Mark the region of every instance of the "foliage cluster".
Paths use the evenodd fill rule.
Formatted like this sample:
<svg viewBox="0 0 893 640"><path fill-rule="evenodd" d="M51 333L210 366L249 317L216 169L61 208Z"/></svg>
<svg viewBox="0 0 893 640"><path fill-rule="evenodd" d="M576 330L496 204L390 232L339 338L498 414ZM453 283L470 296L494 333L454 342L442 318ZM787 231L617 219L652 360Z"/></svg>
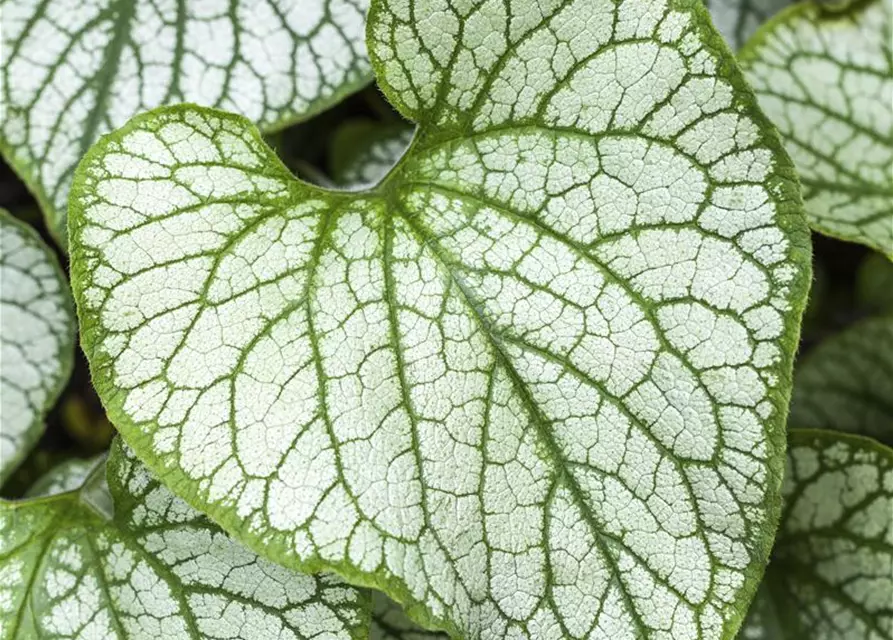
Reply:
<svg viewBox="0 0 893 640"><path fill-rule="evenodd" d="M641 0L0 0L0 150L6 163L0 176L0 639L466 640L893 640L893 62L890 1Z"/></svg>

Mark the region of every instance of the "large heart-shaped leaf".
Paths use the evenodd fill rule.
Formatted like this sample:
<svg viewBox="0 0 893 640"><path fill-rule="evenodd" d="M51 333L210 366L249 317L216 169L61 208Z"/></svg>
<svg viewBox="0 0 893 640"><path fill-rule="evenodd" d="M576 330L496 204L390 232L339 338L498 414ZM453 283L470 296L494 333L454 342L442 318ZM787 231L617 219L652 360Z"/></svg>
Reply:
<svg viewBox="0 0 893 640"><path fill-rule="evenodd" d="M804 358L796 373L789 423L792 427L833 429L871 436L893 445L893 317L880 317L863 321L823 342Z"/></svg>
<svg viewBox="0 0 893 640"><path fill-rule="evenodd" d="M66 217L68 193L75 167L88 148L102 135L118 127L139 112L165 104L192 102L239 112L269 131L308 117L328 107L370 81L370 68L363 41L366 0L187 0L156 2L137 0L90 0L73 4L68 0L1 0L0 6L3 16L0 97L5 116L0 126L0 150L42 204L50 228L62 244L67 243Z"/></svg>
<svg viewBox="0 0 893 640"><path fill-rule="evenodd" d="M893 53L890 35L893 9L889 0L854 1L846 10L829 9L825 3L810 0L787 10L771 21L742 49L739 57L762 108L778 128L798 170L803 187L807 214L812 227L823 233L874 247L893 259L893 115L889 100L893 92Z"/></svg>
<svg viewBox="0 0 893 640"><path fill-rule="evenodd" d="M772 558L758 596L742 630L740 640L893 640L893 451L868 439L829 431L791 430L788 466L784 486L786 504Z"/></svg>
<svg viewBox="0 0 893 640"><path fill-rule="evenodd" d="M73 269L85 345L99 393L124 437L169 486L256 550L288 566L333 570L406 603L411 618L467 638L725 638L734 633L765 562L777 512L791 362L809 275L809 245L792 168L702 7L673 2L460 2L375 0L370 13L369 40L381 87L418 129L407 155L375 190L357 193L325 191L294 180L243 118L187 106L146 113L94 147L79 169L72 200Z"/></svg>
<svg viewBox="0 0 893 640"><path fill-rule="evenodd" d="M367 640L369 631L368 605L361 593L329 576L313 577L293 572L258 558L164 488L122 447L115 445L109 461L109 486L114 513L112 518L101 509L110 503L101 476L89 479L80 491L18 502L0 501L0 640L39 638L101 638L105 640L210 639L243 640Z"/></svg>
<svg viewBox="0 0 893 640"><path fill-rule="evenodd" d="M73 364L75 324L74 309L66 278L52 252L33 229L0 209L0 475L0 482L6 479L37 441L44 429L44 418L68 380Z"/></svg>

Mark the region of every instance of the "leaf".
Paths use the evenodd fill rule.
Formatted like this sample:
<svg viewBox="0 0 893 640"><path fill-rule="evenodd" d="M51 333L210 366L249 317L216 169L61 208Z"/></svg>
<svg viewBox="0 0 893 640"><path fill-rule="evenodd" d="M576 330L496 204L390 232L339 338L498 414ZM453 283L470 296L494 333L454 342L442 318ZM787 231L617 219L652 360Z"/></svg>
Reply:
<svg viewBox="0 0 893 640"><path fill-rule="evenodd" d="M782 617L786 614L777 610L767 587L765 575L752 602L736 640L786 640L785 633L782 629Z"/></svg>
<svg viewBox="0 0 893 640"><path fill-rule="evenodd" d="M100 638L104 640L201 639L364 639L368 637L367 605L360 593L330 577L298 574L258 558L165 489L124 448L115 443L109 462L109 487L115 507L112 519L90 505L104 499L102 482L89 482L78 492L19 502L0 502L0 638Z"/></svg>
<svg viewBox="0 0 893 640"><path fill-rule="evenodd" d="M70 458L56 465L38 479L26 492L25 497L33 498L56 495L77 490L81 488L94 470L104 461L104 454L90 458Z"/></svg>
<svg viewBox="0 0 893 640"><path fill-rule="evenodd" d="M0 209L0 347L2 351L2 367L0 380L0 483L8 478L43 433L45 414L55 403L72 371L75 327L74 309L66 278L55 256L34 230Z"/></svg>
<svg viewBox="0 0 893 640"><path fill-rule="evenodd" d="M875 313L893 313L893 263L877 253L872 253L864 259L858 268L856 286L856 297L859 305Z"/></svg>
<svg viewBox="0 0 893 640"><path fill-rule="evenodd" d="M718 31L722 34L733 50L737 51L748 41L760 26L782 9L792 4L791 0L704 0Z"/></svg>
<svg viewBox="0 0 893 640"><path fill-rule="evenodd" d="M363 40L367 0L182 0L162 3L133 0L96 0L73 7L67 0L2 0L4 53L0 81L5 114L0 130L0 151L39 200L51 230L62 245L67 245L66 216L68 194L75 167L89 147L104 134L123 125L133 114L162 105L189 102L240 112L269 132L319 113L368 83L371 74Z"/></svg>
<svg viewBox="0 0 893 640"><path fill-rule="evenodd" d="M740 52L739 59L764 111L778 128L800 174L808 219L815 230L839 238L868 245L893 258L893 173L893 116L888 99L893 92L893 57L889 35L891 28L891 4L886 0L855 1L844 12L827 10L821 2L806 2L790 8L768 23Z"/></svg>
<svg viewBox="0 0 893 640"><path fill-rule="evenodd" d="M886 443L893 443L893 317L882 317L863 321L822 342L801 361L796 372L789 424L793 427L832 429L870 436Z"/></svg>
<svg viewBox="0 0 893 640"><path fill-rule="evenodd" d="M448 640L449 636L441 632L427 631L418 626L407 617L401 607L380 592L374 592L372 597L373 605L372 620L370 634L370 640Z"/></svg>
<svg viewBox="0 0 893 640"><path fill-rule="evenodd" d="M772 558L753 611L748 617L740 636L741 640L800 640L806 638L829 640L888 640L893 637L893 451L869 439L830 432L794 429L790 433L790 448L784 486L786 504Z"/></svg>
<svg viewBox="0 0 893 640"><path fill-rule="evenodd" d="M355 120L346 123L337 129L333 137L331 152L331 175L336 184L352 190L368 189L379 183L398 162L410 144L414 133L413 129L405 123L382 124L369 121Z"/></svg>
<svg viewBox="0 0 893 640"><path fill-rule="evenodd" d="M113 423L163 482L258 552L290 567L336 572L404 603L412 620L463 638L727 638L734 634L768 554L777 510L792 357L809 277L809 241L792 168L702 8L628 0L620 4L513 2L444 5L423 0L393 4L380 0L370 9L370 44L380 83L392 102L419 124L411 150L381 185L361 193L325 191L294 180L244 119L186 105L140 116L93 148L78 171L72 201L74 281L93 378Z"/></svg>

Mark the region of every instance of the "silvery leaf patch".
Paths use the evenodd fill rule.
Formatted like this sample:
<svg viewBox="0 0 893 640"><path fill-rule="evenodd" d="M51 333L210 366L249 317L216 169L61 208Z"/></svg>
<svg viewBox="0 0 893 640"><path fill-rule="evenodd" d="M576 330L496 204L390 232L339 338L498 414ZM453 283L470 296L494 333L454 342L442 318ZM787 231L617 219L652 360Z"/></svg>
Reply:
<svg viewBox="0 0 893 640"><path fill-rule="evenodd" d="M372 76L363 40L367 0L84 0L1 0L3 18L0 104L4 105L4 119L0 126L0 151L34 193L46 215L49 227L63 246L67 241L66 223L68 194L75 168L87 149L103 135L123 125L133 114L162 105L189 102L240 112L268 132L318 113L366 84Z"/></svg>
<svg viewBox="0 0 893 640"><path fill-rule="evenodd" d="M888 444L893 444L893 317L883 316L862 321L836 335L826 339L805 356L797 367L789 422L790 427L830 429L870 436Z"/></svg>
<svg viewBox="0 0 893 640"><path fill-rule="evenodd" d="M100 473L94 475L77 491L16 502L0 501L0 639L9 640L40 638L100 638L104 640L190 640L367 640L369 632L368 605L362 593L328 576L312 576L296 573L257 557L163 487L119 442L109 458L108 489ZM113 517L99 507L113 503Z"/></svg>
<svg viewBox="0 0 893 640"><path fill-rule="evenodd" d="M328 191L294 180L246 119L185 105L141 115L94 147L78 170L71 204L73 274L87 356L110 417L135 451L172 489L262 555L295 569L329 570L404 602L410 619L470 640L579 638L720 639L734 636L767 558L778 512L790 370L809 274L809 242L793 168L702 7L678 2L463 2L374 0L369 17L369 48L382 90L418 129L402 161L374 188L357 192Z"/></svg>
<svg viewBox="0 0 893 640"><path fill-rule="evenodd" d="M37 479L27 490L25 497L32 498L56 495L77 490L81 488L96 468L103 463L105 456L99 455L91 458L70 458L55 465Z"/></svg>
<svg viewBox="0 0 893 640"><path fill-rule="evenodd" d="M396 165L410 143L413 135L413 129L404 123L387 124L365 121L349 121L336 130L331 145L331 171L334 182L344 188L358 190L375 186ZM407 617L402 607L380 592L372 593L373 606L369 640L446 640L450 637L442 632L425 630Z"/></svg>

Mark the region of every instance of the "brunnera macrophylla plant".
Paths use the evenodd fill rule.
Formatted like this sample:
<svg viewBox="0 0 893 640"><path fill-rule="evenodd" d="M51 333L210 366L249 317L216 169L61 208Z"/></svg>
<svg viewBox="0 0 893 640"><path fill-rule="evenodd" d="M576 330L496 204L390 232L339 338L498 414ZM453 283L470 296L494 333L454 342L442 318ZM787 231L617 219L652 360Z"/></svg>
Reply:
<svg viewBox="0 0 893 640"><path fill-rule="evenodd" d="M767 560L778 512L791 367L809 275L809 243L793 167L701 6L647 1L534 5L528 1L446 5L420 0L407 3L374 1L368 16L368 47L381 89L418 130L400 163L374 188L351 193L322 190L294 179L244 118L187 104L142 114L92 148L77 171L69 204L72 276L94 382L124 440L171 489L263 556L298 570L331 571L400 600L414 620L462 638L729 638L735 634Z"/></svg>
<svg viewBox="0 0 893 640"><path fill-rule="evenodd" d="M847 430L890 441L888 318L870 320L823 343L797 370L785 464L785 423L794 355L809 278L809 247L796 173L760 106L781 90L783 116L766 107L802 175L813 175L806 205L846 225L884 185L849 180L891 147L875 93L884 89L884 47L878 36L890 9L867 1L830 14L815 8L786 10L763 27L741 53L760 105L701 7L682 0L604 2L374 0L367 22L370 67L351 4L235 2L225 11L189 0L174 6L122 2L96 8L94 21L51 4L14 9L13 52L2 71L19 97L17 139L2 149L37 193L56 233L62 233L72 166L94 140L150 106L191 101L239 112L248 118L187 103L143 113L93 146L77 171L70 200L72 273L84 345L97 389L120 435L106 461L71 459L33 485L23 501L0 501L0 638L370 638L374 640L545 638L840 640L893 639L893 452L873 440L797 426ZM300 47L312 49L317 71L343 64L375 70L379 86L410 124L342 124L331 145L332 191L296 181L258 134L321 110L356 88L345 66L316 83ZM87 135L54 159L68 163L51 206L33 177L51 157L20 165L10 152L54 144L42 129L48 105L73 86L57 69L93 45L103 66L75 92L72 104L89 105ZM869 126L855 126L871 153L855 154L785 127L801 114L843 112L847 124L861 118L842 108L838 93L877 113ZM736 51L774 5L710 5L719 30ZM44 383L33 434L67 375L63 356L43 358L64 370ZM36 38L59 26L61 16L83 26L36 58ZM790 92L824 65L841 71L815 91ZM38 243L44 257L17 269L17 281L38 281L51 250ZM209 52L232 31L235 52L222 67ZM64 354L70 319L41 336ZM7 325L4 317L4 399L20 374L7 375ZM165 62L123 73L139 56ZM24 225L2 226L5 289L7 237ZM243 81L246 64L264 93ZM40 87L22 73L36 63ZM34 443L17 444L15 464Z"/></svg>

